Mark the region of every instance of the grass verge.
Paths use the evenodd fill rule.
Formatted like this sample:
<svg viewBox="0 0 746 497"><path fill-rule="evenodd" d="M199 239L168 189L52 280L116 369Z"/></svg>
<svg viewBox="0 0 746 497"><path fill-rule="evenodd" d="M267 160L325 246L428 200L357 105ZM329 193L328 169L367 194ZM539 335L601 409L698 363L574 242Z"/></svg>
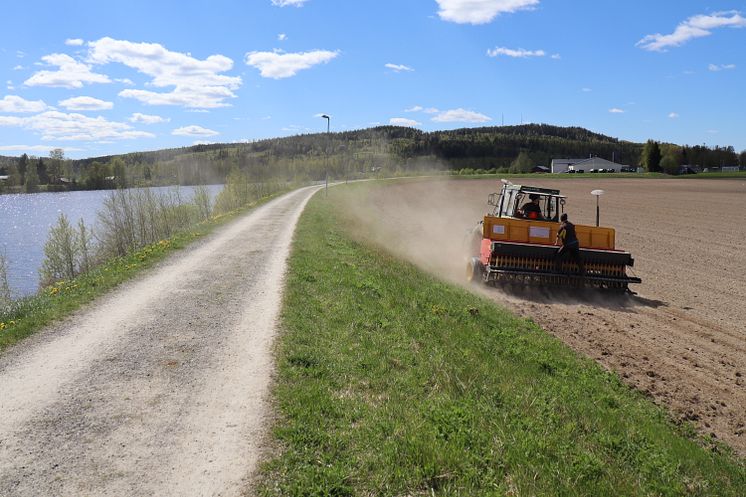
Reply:
<svg viewBox="0 0 746 497"><path fill-rule="evenodd" d="M219 227L254 208L285 192L281 192L264 198L245 207L226 214L217 215L171 238L147 246L127 256L114 258L71 280L62 281L41 290L35 295L14 301L6 311L0 310L0 352L32 334L54 321L63 318L124 282L134 277L172 253L209 234Z"/></svg>
<svg viewBox="0 0 746 497"><path fill-rule="evenodd" d="M312 199L299 224L290 263L282 320L284 328L277 345L278 372L274 392L279 415L273 431L278 447L274 456L261 467L259 495L305 496L528 495L561 496L644 495L741 496L746 485L746 467L721 447L697 441L690 427L672 425L664 411L623 385L617 376L580 357L530 321L516 317L478 296L441 282L411 266L349 237L343 206L338 201L342 188L333 188L326 199L319 194Z"/></svg>

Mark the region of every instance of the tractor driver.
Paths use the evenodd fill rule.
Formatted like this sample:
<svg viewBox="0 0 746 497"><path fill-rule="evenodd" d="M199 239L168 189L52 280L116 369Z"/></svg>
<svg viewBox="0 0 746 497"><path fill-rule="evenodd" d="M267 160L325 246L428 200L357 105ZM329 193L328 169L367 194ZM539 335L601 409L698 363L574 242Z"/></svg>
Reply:
<svg viewBox="0 0 746 497"><path fill-rule="evenodd" d="M520 211L524 217L531 219L535 219L542 220L544 219L539 203L540 195L536 194L529 194L529 201L521 207Z"/></svg>

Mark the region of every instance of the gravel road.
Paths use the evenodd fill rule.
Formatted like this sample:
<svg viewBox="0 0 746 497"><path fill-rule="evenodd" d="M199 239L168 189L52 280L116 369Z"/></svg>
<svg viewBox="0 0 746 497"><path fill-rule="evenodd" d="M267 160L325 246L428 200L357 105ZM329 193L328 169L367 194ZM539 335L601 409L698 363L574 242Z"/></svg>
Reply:
<svg viewBox="0 0 746 497"><path fill-rule="evenodd" d="M4 496L241 496L260 454L268 411L268 390L272 369L271 349L279 308L285 266L296 221L315 188L305 188L282 196L236 220L196 246L179 253L132 282L127 283L85 309L6 352L0 358L0 494Z"/></svg>

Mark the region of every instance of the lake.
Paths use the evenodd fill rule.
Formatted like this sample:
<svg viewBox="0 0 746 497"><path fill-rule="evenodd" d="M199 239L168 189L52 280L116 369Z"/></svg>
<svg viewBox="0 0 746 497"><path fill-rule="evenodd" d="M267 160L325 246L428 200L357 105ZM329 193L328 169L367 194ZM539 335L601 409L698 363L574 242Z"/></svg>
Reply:
<svg viewBox="0 0 746 497"><path fill-rule="evenodd" d="M95 191L0 195L0 253L4 254L8 265L8 279L14 297L26 296L37 292L39 283L39 271L44 258L44 247L50 228L56 225L60 213L64 213L72 225L76 225L81 217L87 226L95 228L98 212L104 201L112 193L111 189ZM207 187L213 200L222 189L222 185L211 185ZM185 199L191 198L194 187L179 187L180 191ZM165 192L176 187L159 187L152 190Z"/></svg>

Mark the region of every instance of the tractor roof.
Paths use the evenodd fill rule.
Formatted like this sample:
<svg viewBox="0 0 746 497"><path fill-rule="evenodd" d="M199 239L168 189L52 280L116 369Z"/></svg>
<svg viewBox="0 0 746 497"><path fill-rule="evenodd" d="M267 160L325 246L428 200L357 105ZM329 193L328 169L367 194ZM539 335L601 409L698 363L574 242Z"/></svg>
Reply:
<svg viewBox="0 0 746 497"><path fill-rule="evenodd" d="M506 185L506 189L511 190L517 190L521 192L542 194L545 195L555 195L555 196L560 194L560 190L542 188L530 186L515 185L511 184L512 185Z"/></svg>

